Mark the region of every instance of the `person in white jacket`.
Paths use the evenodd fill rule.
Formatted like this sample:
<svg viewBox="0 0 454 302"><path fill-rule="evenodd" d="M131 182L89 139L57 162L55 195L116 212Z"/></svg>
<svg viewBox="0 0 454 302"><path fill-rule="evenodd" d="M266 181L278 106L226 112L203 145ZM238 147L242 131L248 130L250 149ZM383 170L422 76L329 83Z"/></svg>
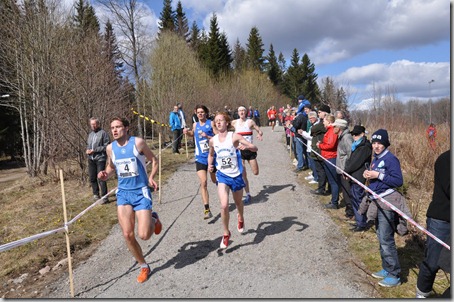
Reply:
<svg viewBox="0 0 454 302"><path fill-rule="evenodd" d="M308 118L307 131L302 130L301 134L307 141L307 154L309 167L311 171L309 176L305 177L305 179L309 181L310 184L316 184L318 179L317 174L315 167L314 159L310 157L310 153L312 152L312 137L310 134L310 129L314 123L318 121L317 113L314 111L310 111L310 109L306 107L305 110L308 116Z"/></svg>

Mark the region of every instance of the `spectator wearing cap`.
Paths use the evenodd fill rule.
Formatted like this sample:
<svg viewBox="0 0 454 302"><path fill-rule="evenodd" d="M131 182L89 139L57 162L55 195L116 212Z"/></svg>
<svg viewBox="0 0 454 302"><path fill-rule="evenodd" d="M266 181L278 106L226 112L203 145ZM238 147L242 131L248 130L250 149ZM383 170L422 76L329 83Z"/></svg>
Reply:
<svg viewBox="0 0 454 302"><path fill-rule="evenodd" d="M325 195L328 193L326 189L327 179L324 167L325 164L323 159L315 153L316 152L319 154L321 152L317 144L319 142L322 140L326 132L326 129L323 123L324 119L330 112L330 107L326 105L321 105L318 111L318 115L319 119L313 125L310 130L310 133L312 137L312 149L314 152L311 152L311 156L314 160L315 167L317 172L318 180L317 190L311 190L310 193L318 195Z"/></svg>
<svg viewBox="0 0 454 302"><path fill-rule="evenodd" d="M396 156L390 152L388 148L390 144L388 133L385 129L378 129L371 137L372 142L373 158L370 168L364 171L363 177L370 180L369 189L388 201L394 200L397 203L402 203L403 196L395 189L403 185L403 177L400 163ZM378 284L384 287L394 287L401 284L400 279L401 268L394 237L399 219L399 215L382 201L374 196L368 196L369 199L376 203L378 208L377 219L375 223L377 236L378 237L380 254L382 262L382 270L372 274L373 278L382 279Z"/></svg>
<svg viewBox="0 0 454 302"><path fill-rule="evenodd" d="M329 184L331 188L331 199L330 203L325 205L325 208L332 209L339 209L339 174L337 174L336 169L337 148L339 140L338 141L338 136L334 131L334 125L335 119L333 115L327 115L324 120L324 125L327 130L321 142L318 142L317 145L321 151L321 156L325 159L324 167L326 176Z"/></svg>
<svg viewBox="0 0 454 302"><path fill-rule="evenodd" d="M338 118L340 119L336 119L333 125L334 129L334 133L339 136L339 141L337 149L337 153L336 164L337 168L336 171L339 176L339 183L345 205L345 215L349 218L353 218L354 214L351 203L351 197L349 177L342 176L345 165L347 160L351 154L351 146L353 142L353 139L348 128L348 122L344 119Z"/></svg>
<svg viewBox="0 0 454 302"><path fill-rule="evenodd" d="M370 142L365 135L365 128L360 125L355 125L352 131L350 132L354 140L351 146L351 155L347 160L344 169L344 171L361 183L365 184L366 180L363 175L366 165L369 166L371 159L372 151L372 147ZM350 231L357 232L365 231L367 228L366 220L367 220L366 216L358 213L359 206L364 196L365 192L364 188L355 182L350 180L351 203L356 224Z"/></svg>

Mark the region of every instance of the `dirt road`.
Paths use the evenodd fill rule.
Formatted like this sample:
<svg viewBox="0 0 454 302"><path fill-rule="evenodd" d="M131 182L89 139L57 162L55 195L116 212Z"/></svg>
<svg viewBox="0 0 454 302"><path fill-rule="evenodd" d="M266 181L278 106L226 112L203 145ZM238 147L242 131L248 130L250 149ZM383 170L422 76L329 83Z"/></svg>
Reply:
<svg viewBox="0 0 454 302"><path fill-rule="evenodd" d="M216 186L209 182L211 206L214 216L211 220L203 220L203 210L194 163L182 165L162 189L162 204L157 204L157 195L154 195L154 209L159 212L164 227L162 233L141 244L146 258L153 271L149 280L142 284L137 283L138 267L127 249L117 225L92 257L84 263L78 264L74 271L75 296L79 298L372 298L374 291L367 283L366 273L355 266L346 245L346 240L316 197L309 193L309 187L298 185L288 153L283 142L283 127L277 127L273 133L269 127L264 127L264 141L254 141L259 148L258 158L260 169L259 176L249 175L252 197L252 203L245 207L245 233L239 234L236 229L236 210L231 196L230 226L232 235L229 247L223 251L219 249L222 232ZM67 278L47 287L49 291L42 297L57 298L70 298L69 282Z"/></svg>

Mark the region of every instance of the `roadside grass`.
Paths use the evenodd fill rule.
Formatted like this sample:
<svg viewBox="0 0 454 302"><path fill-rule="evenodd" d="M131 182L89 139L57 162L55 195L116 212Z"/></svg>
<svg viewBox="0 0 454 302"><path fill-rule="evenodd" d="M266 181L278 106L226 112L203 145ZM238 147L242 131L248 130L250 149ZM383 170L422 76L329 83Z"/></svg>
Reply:
<svg viewBox="0 0 454 302"><path fill-rule="evenodd" d="M1 194L0 201L1 208L0 215L0 244L4 244L64 226L64 221L60 181L54 176L49 176L45 178L33 179L26 177L17 181L0 183ZM65 237L65 233L57 233L0 253L0 298L30 298L39 297L44 287L67 271L67 265L41 276L38 271L46 266L53 268L58 262L67 258ZM115 194L110 194L108 203L95 206L69 227L70 246L73 268L90 256L102 240L107 237L113 225L117 224L116 203ZM68 221L90 206L93 202L90 183L83 184L70 173L66 173L64 182L65 196ZM180 165L188 161L185 151L179 155L173 155L171 149L164 149L161 156L162 164L161 184L164 188L166 181L177 169ZM12 280L24 274L28 274L24 282L16 285ZM112 178L108 182L108 191L116 187L116 179ZM194 149L188 149L189 159L193 158ZM158 203L158 195L153 193L153 203ZM157 155L158 151L152 145L152 150Z"/></svg>

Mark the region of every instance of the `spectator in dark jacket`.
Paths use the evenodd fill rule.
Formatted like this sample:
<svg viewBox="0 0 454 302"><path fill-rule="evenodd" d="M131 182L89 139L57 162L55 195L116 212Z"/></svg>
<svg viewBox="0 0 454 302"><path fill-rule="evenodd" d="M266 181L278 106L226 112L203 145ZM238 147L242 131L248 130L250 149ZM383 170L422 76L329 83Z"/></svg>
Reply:
<svg viewBox="0 0 454 302"><path fill-rule="evenodd" d="M304 111L304 106L305 105L301 106L301 111L298 111L296 116L289 130L295 134L294 139L296 150L297 159L298 163L295 172L298 173L308 169L307 155L305 150L304 145L307 144L307 140L303 138L302 133L303 131L307 131L307 120L308 122L307 116Z"/></svg>
<svg viewBox="0 0 454 302"><path fill-rule="evenodd" d="M450 245L449 241L451 232L450 219L451 210L450 209L450 149L440 155L436 161L434 167L435 172L434 177L434 187L432 199L427 211L427 230L442 241ZM417 281L416 298L424 298L428 297L432 289L435 278L440 266L439 260L441 252L446 248L432 238L427 236L425 251L425 258L418 268L420 268ZM449 296L450 299L450 291L448 288Z"/></svg>
<svg viewBox="0 0 454 302"><path fill-rule="evenodd" d="M364 185L366 180L363 175L366 165L369 165L371 161L372 149L371 144L365 135L365 127L356 124L351 132L350 132L353 137L354 141L352 145L352 152L345 166L344 171ZM359 206L365 194L365 190L355 182L351 181L351 202L356 223L356 226L350 230L356 232L360 232L367 229L366 220L366 216L358 213Z"/></svg>
<svg viewBox="0 0 454 302"><path fill-rule="evenodd" d="M330 107L326 105L321 105L318 112L319 121L315 123L311 128L310 132L312 137L312 150L320 154L322 153L316 143L321 142L326 132L326 129L323 123L324 118L330 113ZM324 163L323 159L319 157L316 153L312 152L311 155L314 160L315 167L317 172L318 180L318 186L316 190L311 190L310 192L317 195L323 195L327 194L326 187L327 179L324 167Z"/></svg>

